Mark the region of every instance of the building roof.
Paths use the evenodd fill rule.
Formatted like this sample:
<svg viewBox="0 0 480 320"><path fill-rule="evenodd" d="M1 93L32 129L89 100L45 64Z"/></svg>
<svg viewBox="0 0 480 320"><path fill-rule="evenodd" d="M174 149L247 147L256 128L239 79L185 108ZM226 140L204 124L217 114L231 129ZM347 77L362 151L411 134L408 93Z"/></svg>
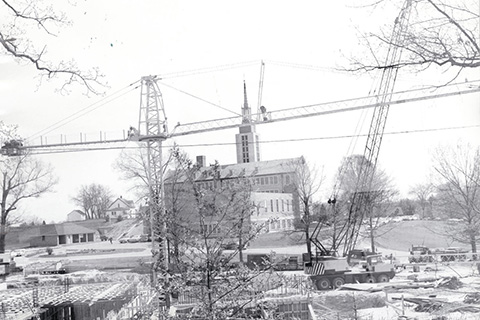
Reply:
<svg viewBox="0 0 480 320"><path fill-rule="evenodd" d="M85 213L82 211L77 209L75 210L74 210L67 214L68 215L75 214L73 213L79 214L83 216L85 216Z"/></svg>
<svg viewBox="0 0 480 320"><path fill-rule="evenodd" d="M40 235L44 236L51 235L62 235L83 234L94 233L97 231L72 223L65 223L61 224L40 225Z"/></svg>
<svg viewBox="0 0 480 320"><path fill-rule="evenodd" d="M303 157L296 158L293 158L274 160L243 163L222 165L219 166L220 177L216 178L224 179L270 175L285 173L291 173L295 171L294 164L296 162L304 161ZM213 166L209 167L203 167L199 169L199 174L195 180L198 181L213 180ZM170 170L166 175L166 180L173 175L173 170Z"/></svg>
<svg viewBox="0 0 480 320"><path fill-rule="evenodd" d="M116 199L109 205L107 210L105 211L114 211L122 210L128 209L126 210L132 209L136 208L135 207L134 201L124 199L121 195L120 197ZM118 202L119 202L121 203L121 206L112 208L112 205Z"/></svg>

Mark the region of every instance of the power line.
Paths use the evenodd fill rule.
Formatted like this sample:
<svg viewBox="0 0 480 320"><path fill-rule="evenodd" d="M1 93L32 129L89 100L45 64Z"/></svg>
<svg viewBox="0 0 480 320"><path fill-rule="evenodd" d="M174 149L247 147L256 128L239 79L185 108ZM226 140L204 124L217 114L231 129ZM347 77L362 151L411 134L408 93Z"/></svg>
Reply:
<svg viewBox="0 0 480 320"><path fill-rule="evenodd" d="M130 147L122 146L115 147L110 146L106 147L84 148L77 148L67 149L63 148L59 149L49 148L48 151L41 151L41 149L37 149L34 153L34 155L64 153L80 152L93 151L102 151L128 149L138 149L143 147L141 146ZM356 137L365 137L369 134L360 134L358 135L344 135L320 137L282 139L274 140L258 141L262 144L271 143L285 143L307 141L325 140L350 139ZM460 126L453 127L435 128L426 129L404 130L388 132L385 132L384 135L394 135L409 134L455 130L475 128L480 128L480 124L476 125ZM179 147L185 148L198 147L210 147L219 146L238 145L234 142L225 142L223 143L210 143L188 144L175 144ZM165 146L162 148L168 149L173 146Z"/></svg>

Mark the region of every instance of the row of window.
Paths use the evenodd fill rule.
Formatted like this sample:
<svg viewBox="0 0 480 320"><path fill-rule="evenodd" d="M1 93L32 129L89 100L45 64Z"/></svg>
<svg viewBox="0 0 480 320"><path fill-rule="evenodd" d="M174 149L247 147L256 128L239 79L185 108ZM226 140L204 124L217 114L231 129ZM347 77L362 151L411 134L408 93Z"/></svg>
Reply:
<svg viewBox="0 0 480 320"><path fill-rule="evenodd" d="M292 229L293 227L293 219L283 219L279 220L271 221L270 224L266 226L266 231L283 230Z"/></svg>
<svg viewBox="0 0 480 320"><path fill-rule="evenodd" d="M252 183L256 184L257 185L278 185L279 181L279 176L270 176L268 177L259 177L252 179ZM197 182L197 185L202 188L210 188L210 189L214 188L214 182L212 181L207 181L205 182ZM286 184L290 184L290 177L289 175L285 175L285 182ZM267 191L262 191L265 192L280 192L277 190L269 190Z"/></svg>
<svg viewBox="0 0 480 320"><path fill-rule="evenodd" d="M272 212L289 212L291 207L293 211L293 204L292 200L288 199L270 199L269 205L267 204L267 200L264 201L263 205L261 205L257 206L257 214L261 213L259 212L261 207L263 207L265 212L269 212L269 208L271 213ZM254 201L254 206L256 205Z"/></svg>
<svg viewBox="0 0 480 320"><path fill-rule="evenodd" d="M243 159L241 160L245 163L248 163L250 159L249 158L249 152L248 141L248 137L244 135L241 136L242 150L242 155Z"/></svg>

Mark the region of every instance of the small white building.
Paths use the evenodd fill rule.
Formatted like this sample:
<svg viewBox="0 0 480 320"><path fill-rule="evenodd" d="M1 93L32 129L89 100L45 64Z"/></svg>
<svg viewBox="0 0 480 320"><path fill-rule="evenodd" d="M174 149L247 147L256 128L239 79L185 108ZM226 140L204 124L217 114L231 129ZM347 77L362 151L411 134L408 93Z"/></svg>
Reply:
<svg viewBox="0 0 480 320"><path fill-rule="evenodd" d="M264 232L277 232L289 230L294 230L294 209L292 201L292 193L276 193L252 192L251 197L255 207L251 217L251 222L258 224L265 224Z"/></svg>
<svg viewBox="0 0 480 320"><path fill-rule="evenodd" d="M84 212L80 210L74 210L67 214L67 222L76 221L81 221L86 220L86 216Z"/></svg>
<svg viewBox="0 0 480 320"><path fill-rule="evenodd" d="M119 216L122 216L122 218L127 219L134 218L136 215L136 210L134 202L131 200L127 200L120 196L120 197L113 201L109 206L105 213L106 217L108 217L111 219L118 219Z"/></svg>

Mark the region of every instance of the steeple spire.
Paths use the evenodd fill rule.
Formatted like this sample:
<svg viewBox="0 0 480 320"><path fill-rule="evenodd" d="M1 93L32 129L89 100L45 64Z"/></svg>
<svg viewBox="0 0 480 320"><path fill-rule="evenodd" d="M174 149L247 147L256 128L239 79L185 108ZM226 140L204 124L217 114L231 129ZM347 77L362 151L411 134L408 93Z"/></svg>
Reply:
<svg viewBox="0 0 480 320"><path fill-rule="evenodd" d="M248 104L247 95L246 84L244 79L244 103L242 109L242 114L243 118L242 123L246 124L251 122L251 112L250 108Z"/></svg>

